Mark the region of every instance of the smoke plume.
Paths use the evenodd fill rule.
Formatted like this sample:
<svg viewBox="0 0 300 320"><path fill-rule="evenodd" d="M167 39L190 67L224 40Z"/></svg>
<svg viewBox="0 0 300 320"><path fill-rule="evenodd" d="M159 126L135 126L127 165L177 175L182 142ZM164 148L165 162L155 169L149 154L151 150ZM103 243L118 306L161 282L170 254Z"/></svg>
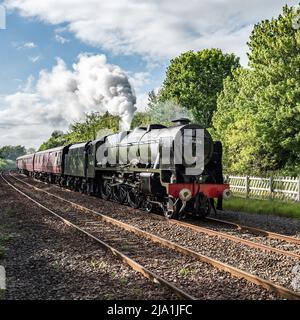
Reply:
<svg viewBox="0 0 300 320"><path fill-rule="evenodd" d="M128 130L135 111L136 98L127 76L118 66L108 64L105 55L96 55L92 56L85 54L79 56L79 62L73 65L73 70L68 70L63 60L58 59L57 64L50 72L42 71L37 86L37 91L41 97L55 103L54 111L59 118L59 113L63 118L74 117L78 120L82 116L84 112L95 111L102 113L108 112L113 115L120 116L121 120L120 127L121 130ZM62 109L67 108L73 112L66 114Z"/></svg>
<svg viewBox="0 0 300 320"><path fill-rule="evenodd" d="M135 110L136 98L127 76L118 66L107 64L105 55L90 56L82 55L78 64L73 66L75 75L77 88L76 93L80 103L90 109L95 109L101 112L108 111L110 114L120 116L121 119L120 130L129 130L130 126Z"/></svg>
<svg viewBox="0 0 300 320"><path fill-rule="evenodd" d="M107 112L120 117L120 130L128 130L135 111L136 98L127 76L118 66L108 64L105 55L93 55L83 54L78 57L78 61L69 69L62 59L57 59L57 64L50 70L42 70L36 82L30 76L27 82L17 93L1 97L0 101L3 107L0 111L0 143L12 143L16 141L36 146L46 139L53 130L66 130L73 121L80 121L86 112L97 111L101 114Z"/></svg>

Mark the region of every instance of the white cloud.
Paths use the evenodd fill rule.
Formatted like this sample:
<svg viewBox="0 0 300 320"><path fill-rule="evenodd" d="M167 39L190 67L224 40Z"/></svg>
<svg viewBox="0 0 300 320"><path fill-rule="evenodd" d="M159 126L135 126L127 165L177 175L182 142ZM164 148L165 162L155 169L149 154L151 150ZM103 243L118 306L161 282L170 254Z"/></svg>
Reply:
<svg viewBox="0 0 300 320"><path fill-rule="evenodd" d="M33 63L35 63L41 59L42 58L38 55L36 56L29 56L28 59Z"/></svg>
<svg viewBox="0 0 300 320"><path fill-rule="evenodd" d="M40 0L6 0L6 5L10 8L20 10L22 15L30 17L37 17L49 23L55 24L66 23L69 31L73 31L77 38L94 46L106 49L115 53L130 54L138 54L155 60L168 59L188 50L199 50L205 48L218 47L227 52L234 52L242 57L244 64L246 61L246 43L253 25L259 21L279 14L284 3L297 4L298 0L293 1L271 0L254 0L250 1L230 0L192 0L188 1L182 0L154 0L150 1L142 0L109 1L89 0L63 0L59 1L44 0L42 6Z"/></svg>
<svg viewBox="0 0 300 320"><path fill-rule="evenodd" d="M32 49L37 48L37 45L33 42L26 42L20 43L16 42L12 42L12 45L15 47L19 50L28 49Z"/></svg>
<svg viewBox="0 0 300 320"><path fill-rule="evenodd" d="M63 44L70 42L70 40L60 35L56 34L55 36L55 40L60 43Z"/></svg>
<svg viewBox="0 0 300 320"><path fill-rule="evenodd" d="M68 28L66 27L59 27L55 29L55 33L62 33L68 31Z"/></svg>
<svg viewBox="0 0 300 320"><path fill-rule="evenodd" d="M81 119L85 112L96 111L103 113L107 111L122 118L122 126L129 125L135 109L136 98L133 92L127 76L118 66L108 64L104 55L91 56L84 53L78 57L78 62L72 65L72 69L68 69L63 59L57 59L57 63L50 71L42 70L36 82L32 76L28 78L21 90L13 94L1 98L1 104L5 107L0 109L0 144L24 144L37 147L47 138L54 129L66 130L72 121Z"/></svg>
<svg viewBox="0 0 300 320"><path fill-rule="evenodd" d="M33 42L27 42L21 47L31 49L33 48L36 48L38 46Z"/></svg>
<svg viewBox="0 0 300 320"><path fill-rule="evenodd" d="M30 75L26 80L25 84L24 85L20 87L20 91L24 92L25 93L29 93L33 91L34 91L34 87L35 77L34 79L33 75Z"/></svg>
<svg viewBox="0 0 300 320"><path fill-rule="evenodd" d="M129 81L130 79L130 82L135 89L136 90L140 90L142 87L150 82L150 78L151 76L149 72L140 72L132 73L128 71L127 73L130 74Z"/></svg>

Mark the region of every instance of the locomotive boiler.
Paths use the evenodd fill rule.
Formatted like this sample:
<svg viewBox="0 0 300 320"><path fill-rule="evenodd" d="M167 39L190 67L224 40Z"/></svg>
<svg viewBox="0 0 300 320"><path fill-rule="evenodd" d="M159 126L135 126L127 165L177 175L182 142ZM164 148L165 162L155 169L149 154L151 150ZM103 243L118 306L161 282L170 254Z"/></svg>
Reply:
<svg viewBox="0 0 300 320"><path fill-rule="evenodd" d="M96 154L97 170L107 171L102 175L101 196L106 199L115 197L118 202L128 201L132 207L144 206L145 210L152 210L153 206L159 206L163 211L166 217L178 216L186 211L198 216L206 216L214 206L213 198L218 198L220 208L223 195L228 196L228 185L223 184L222 167L222 150L220 142L214 142L206 129L202 129L199 125L191 124L188 119L179 119L174 121L174 125L170 127L159 125L150 125L146 128L139 127L130 132L123 132L105 137L104 141L99 147ZM203 166L195 169L198 160Z"/></svg>

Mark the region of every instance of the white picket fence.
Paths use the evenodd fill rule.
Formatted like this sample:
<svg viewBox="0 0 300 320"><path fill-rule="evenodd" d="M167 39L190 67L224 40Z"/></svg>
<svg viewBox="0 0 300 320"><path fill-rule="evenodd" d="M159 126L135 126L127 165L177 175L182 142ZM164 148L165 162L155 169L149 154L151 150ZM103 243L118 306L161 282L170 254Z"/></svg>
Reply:
<svg viewBox="0 0 300 320"><path fill-rule="evenodd" d="M265 178L249 176L242 176L224 175L225 181L230 184L230 188L235 196L250 198L263 199L276 199L287 200L300 201L300 178L283 177L281 178L275 177L277 178Z"/></svg>

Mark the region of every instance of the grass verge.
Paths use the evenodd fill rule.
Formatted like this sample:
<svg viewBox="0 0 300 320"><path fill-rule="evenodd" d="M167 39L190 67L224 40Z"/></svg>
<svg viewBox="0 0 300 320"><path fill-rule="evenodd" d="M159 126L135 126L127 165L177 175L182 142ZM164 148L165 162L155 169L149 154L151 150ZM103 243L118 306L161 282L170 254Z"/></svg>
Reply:
<svg viewBox="0 0 300 320"><path fill-rule="evenodd" d="M283 201L277 200L265 200L249 199L234 197L223 202L224 210L245 212L249 213L266 214L271 214L281 216L296 218L300 219L300 203Z"/></svg>

